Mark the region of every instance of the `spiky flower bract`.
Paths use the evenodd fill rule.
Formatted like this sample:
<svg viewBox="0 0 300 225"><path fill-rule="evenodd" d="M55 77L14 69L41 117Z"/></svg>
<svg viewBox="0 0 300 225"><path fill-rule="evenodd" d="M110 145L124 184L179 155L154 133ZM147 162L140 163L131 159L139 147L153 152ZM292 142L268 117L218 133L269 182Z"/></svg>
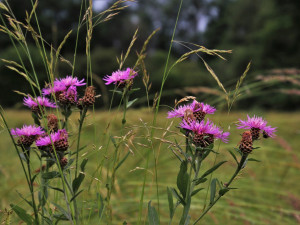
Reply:
<svg viewBox="0 0 300 225"><path fill-rule="evenodd" d="M112 83L114 84L118 84L123 83L127 81L131 80L139 74L131 68L127 68L127 69L122 71L120 70L113 72L112 75L107 75L102 79L107 82L104 84L107 85L108 85Z"/></svg>
<svg viewBox="0 0 300 225"><path fill-rule="evenodd" d="M23 125L23 127L21 128L11 129L11 134L14 136L19 137L18 144L22 144L25 146L29 146L36 140L39 135L43 135L45 133L40 126L30 125Z"/></svg>
<svg viewBox="0 0 300 225"><path fill-rule="evenodd" d="M36 139L36 144L40 150L49 150L50 152L53 150L53 146L54 144L55 149L59 151L63 151L67 150L68 146L68 134L66 130L64 129L60 130L56 131L58 132L52 133L51 132L50 136L46 136L42 137L37 140ZM52 144L53 142L53 145Z"/></svg>
<svg viewBox="0 0 300 225"><path fill-rule="evenodd" d="M227 144L228 140L229 132L223 132L223 130L214 124L209 120L205 122L204 120L200 122L196 121L189 121L183 120L179 125L181 128L189 130L193 132L194 136L193 142L197 145L198 143L201 147L205 147L208 145L213 143L215 139L219 139Z"/></svg>
<svg viewBox="0 0 300 225"><path fill-rule="evenodd" d="M75 104L77 101L77 87L86 85L86 83L84 83L84 79L80 80L76 77L68 76L64 78L57 79L56 78L52 85L50 85L42 90L43 95L49 95L54 94L57 99L63 104Z"/></svg>
<svg viewBox="0 0 300 225"><path fill-rule="evenodd" d="M276 128L270 127L272 126L267 126L267 121L263 120L262 117L258 117L254 115L255 116L251 117L248 115L247 116L247 120L243 120L239 119L239 123L237 124L237 128L240 129L250 129L252 135L252 139L256 141L259 137L261 132L265 133L264 134L264 137L271 137L273 138L275 136Z"/></svg>

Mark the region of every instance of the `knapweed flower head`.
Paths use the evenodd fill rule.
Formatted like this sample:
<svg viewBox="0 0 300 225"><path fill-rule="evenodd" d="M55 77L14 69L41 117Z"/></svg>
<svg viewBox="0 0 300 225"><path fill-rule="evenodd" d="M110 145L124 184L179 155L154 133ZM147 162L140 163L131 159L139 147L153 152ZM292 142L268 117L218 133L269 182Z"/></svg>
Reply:
<svg viewBox="0 0 300 225"><path fill-rule="evenodd" d="M168 112L168 114L167 118L175 118L173 117L180 118L184 118L185 120L189 119L194 120L198 120L196 121L200 122L205 119L204 118L206 114L213 114L216 110L215 108L207 104L194 100L191 104L183 105L178 107L178 108Z"/></svg>
<svg viewBox="0 0 300 225"><path fill-rule="evenodd" d="M94 86L90 86L86 88L85 91L84 97L82 99L82 104L86 106L90 106L94 104L95 102L95 97L96 91L95 93L95 88Z"/></svg>
<svg viewBox="0 0 300 225"><path fill-rule="evenodd" d="M129 83L133 78L137 76L138 74L137 72L130 68L125 69L127 70L119 70L112 73L112 75L107 75L102 79L107 82L104 84L107 85L108 85L112 83L117 85L120 86L124 84L126 85L128 81Z"/></svg>
<svg viewBox="0 0 300 225"><path fill-rule="evenodd" d="M84 79L80 80L76 77L68 76L64 78L56 79L54 82L54 86L66 86L64 87L68 88L72 86L83 86L87 84L85 82L84 84Z"/></svg>
<svg viewBox="0 0 300 225"><path fill-rule="evenodd" d="M39 136L44 134L45 133L41 127L32 125L23 125L23 127L21 128L11 129L11 134L14 136L19 137L18 142L18 144L26 146L30 146L38 137Z"/></svg>
<svg viewBox="0 0 300 225"><path fill-rule="evenodd" d="M73 104L77 103L77 90L75 86L70 86L68 89L60 93L59 93L58 97L58 101L62 104L65 105L69 104Z"/></svg>
<svg viewBox="0 0 300 225"><path fill-rule="evenodd" d="M42 94L45 96L53 94L51 93L55 94L60 93L66 90L66 86L62 84L57 84L53 86L51 85L47 85L47 88L46 86L43 90L42 88Z"/></svg>
<svg viewBox="0 0 300 225"><path fill-rule="evenodd" d="M53 150L53 144L57 151L63 151L67 150L69 146L68 143L68 134L66 130L65 129L59 130L56 132L49 135L39 138L36 142L37 147L41 150L48 150L46 151L52 152Z"/></svg>
<svg viewBox="0 0 300 225"><path fill-rule="evenodd" d="M75 104L77 101L77 87L80 86L86 85L86 83L84 83L84 79L80 80L76 77L68 76L65 78L55 79L54 83L53 81L53 85L54 86L50 85L42 90L43 95L47 95L54 94L55 96L61 104Z"/></svg>
<svg viewBox="0 0 300 225"><path fill-rule="evenodd" d="M267 126L267 121L263 120L262 117L258 117L254 115L255 116L251 117L248 115L247 116L247 120L243 120L239 119L239 123L237 124L237 128L240 129L250 129L252 137L253 140L257 140L260 136L261 131L262 132L264 138L271 137L273 138L275 136L276 128L270 127L272 126Z"/></svg>
<svg viewBox="0 0 300 225"><path fill-rule="evenodd" d="M213 143L215 139L219 139L227 144L228 140L229 132L223 132L223 130L214 124L209 120L206 121L206 123L203 119L201 122L195 121L190 120L190 121L183 120L180 124L179 126L184 129L192 131L194 136L193 137L193 142L196 146L205 147Z"/></svg>
<svg viewBox="0 0 300 225"><path fill-rule="evenodd" d="M47 126L51 133L58 131L58 120L57 116L53 114L49 114L47 117Z"/></svg>
<svg viewBox="0 0 300 225"><path fill-rule="evenodd" d="M53 108L57 108L56 104L52 102L47 98L46 97L42 97L38 96L37 98L33 98L29 96L27 97L25 97L23 101L25 106L28 106L34 112L38 114L42 114L41 109L43 112L43 108L46 107Z"/></svg>

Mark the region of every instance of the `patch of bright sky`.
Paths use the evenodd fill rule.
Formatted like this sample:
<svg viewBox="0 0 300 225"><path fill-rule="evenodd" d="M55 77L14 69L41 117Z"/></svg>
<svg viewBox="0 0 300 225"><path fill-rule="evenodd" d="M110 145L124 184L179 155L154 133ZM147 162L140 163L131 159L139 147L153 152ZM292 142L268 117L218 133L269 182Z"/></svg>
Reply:
<svg viewBox="0 0 300 225"><path fill-rule="evenodd" d="M99 12L100 11L106 8L108 8L107 4L107 0L93 0L93 6L94 10ZM205 31L209 21L208 17L204 15L202 15L199 17L198 26L198 30L202 32ZM216 14L219 12L212 12L212 14ZM136 20L138 18L132 18ZM126 3L129 4L130 4L130 2ZM207 0L209 1L211 0ZM216 11L215 9L214 11Z"/></svg>
<svg viewBox="0 0 300 225"><path fill-rule="evenodd" d="M99 11L103 10L106 5L107 1L105 0L93 0L93 7L95 11Z"/></svg>

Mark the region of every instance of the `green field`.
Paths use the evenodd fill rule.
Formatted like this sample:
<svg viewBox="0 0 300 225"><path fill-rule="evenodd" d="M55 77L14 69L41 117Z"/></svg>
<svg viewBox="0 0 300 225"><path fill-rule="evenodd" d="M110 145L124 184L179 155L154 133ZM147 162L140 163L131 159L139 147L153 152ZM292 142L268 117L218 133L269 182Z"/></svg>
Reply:
<svg viewBox="0 0 300 225"><path fill-rule="evenodd" d="M264 117L271 126L278 127L277 138L256 141L255 146L260 148L253 151L252 157L262 161L260 163L250 162L232 186L239 189L228 192L199 224L300 224L300 187L299 183L300 155L298 148L300 144L300 117L298 112L292 113L280 113L270 112L257 115ZM152 111L145 110L129 110L125 134L128 134L126 142L121 151L133 151L117 172L115 190L112 197L113 224L122 224L124 220L129 224L136 224L138 218L139 204L144 176L147 152L151 152L144 198L144 215L146 215L147 202L152 199L152 204L158 209L153 152L144 146L149 144L149 134L153 117ZM78 202L84 214L90 216L90 222L81 224L97 224L97 212L93 209L97 192L105 197L106 191L105 187L107 171L104 167L102 171L96 169L101 162L106 167L111 165L112 146L106 147L109 135L119 136L122 115L116 112L97 111L90 114L83 130L82 145L88 144L79 159L88 158L86 177L84 181L84 192L80 195ZM159 201L159 211L161 224L168 224L169 214L166 187L176 187L176 178L179 168L179 162L168 148L176 138L179 143L184 145L184 139L177 134L178 131L176 127L179 120L173 120L173 124L169 126L172 120L166 120L166 112L161 112L158 117L157 126L155 130L153 143L157 162ZM25 207L24 201L19 197L17 191L27 198L29 193L20 163L7 132L1 127L0 140L0 149L1 153L0 164L0 208L3 212L5 208L9 209L9 203L19 204ZM246 118L247 112L234 112L230 114L220 112L211 117L215 123L222 126L225 130L230 129L231 134L229 144L217 143L216 148L219 153L215 159L215 155L211 155L202 171L215 162L229 160L212 175L225 183L235 170L233 160L227 150L236 147L240 139L241 131L236 129L234 124L238 118ZM5 115L8 123L11 128L33 123L30 112L6 110ZM205 199L208 183L204 184L205 189L197 194L197 198L193 203L191 211L192 220L196 219L201 213ZM71 119L69 129L75 131L77 126L77 117L76 113ZM182 208L178 207L172 224L178 224ZM18 224L19 220L13 215L11 224ZM76 141L76 133L72 133L71 140ZM0 218L1 222L5 219L5 214L1 213ZM56 192L54 199L59 200L60 196ZM71 150L76 148L74 141L71 146ZM33 161L33 166L39 167ZM82 221L89 221L83 217ZM146 216L142 219L147 221ZM170 131L166 130L170 126Z"/></svg>

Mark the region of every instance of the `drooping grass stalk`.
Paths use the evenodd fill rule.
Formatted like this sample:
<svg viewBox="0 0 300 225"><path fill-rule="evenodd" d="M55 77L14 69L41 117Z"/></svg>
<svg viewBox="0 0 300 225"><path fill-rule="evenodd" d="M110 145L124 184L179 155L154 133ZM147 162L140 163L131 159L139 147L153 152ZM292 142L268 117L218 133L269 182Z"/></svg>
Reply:
<svg viewBox="0 0 300 225"><path fill-rule="evenodd" d="M78 24L76 35L75 47L74 52L73 62L72 65L73 65L72 68L72 73L71 75L73 76L75 68L76 60L77 51L78 47L79 33L81 25L80 27L81 15L82 15L83 1L85 0L82 0L81 3L79 15Z"/></svg>
<svg viewBox="0 0 300 225"><path fill-rule="evenodd" d="M234 180L239 173L243 168L248 156L248 155L243 154L241 159L238 165L236 170L232 176L228 183L225 184L225 187L228 188L229 188L230 185ZM219 200L223 195L222 195L219 193L218 197L210 204L200 216L193 224L194 225L198 223L210 210Z"/></svg>
<svg viewBox="0 0 300 225"><path fill-rule="evenodd" d="M169 61L173 44L173 42L175 35L180 14L183 1L184 0L180 0L179 8L178 10L176 19L172 35L168 52L162 80L161 86L156 105L155 110L153 121L153 127L151 131L151 139L153 138L154 134L154 128L156 125L157 116L159 108L163 90L166 79L167 79L168 73L167 73L169 65ZM147 154L144 177L143 182L142 191L140 201L139 209L138 224L141 224L142 212L143 206L144 192L146 183L147 175L147 171L149 166L149 162L150 154ZM158 210L158 215L160 215L159 210L159 201L158 188L157 167L157 163L154 150L153 151L154 155L155 167L155 173L156 179L155 177L156 183L157 192Z"/></svg>

